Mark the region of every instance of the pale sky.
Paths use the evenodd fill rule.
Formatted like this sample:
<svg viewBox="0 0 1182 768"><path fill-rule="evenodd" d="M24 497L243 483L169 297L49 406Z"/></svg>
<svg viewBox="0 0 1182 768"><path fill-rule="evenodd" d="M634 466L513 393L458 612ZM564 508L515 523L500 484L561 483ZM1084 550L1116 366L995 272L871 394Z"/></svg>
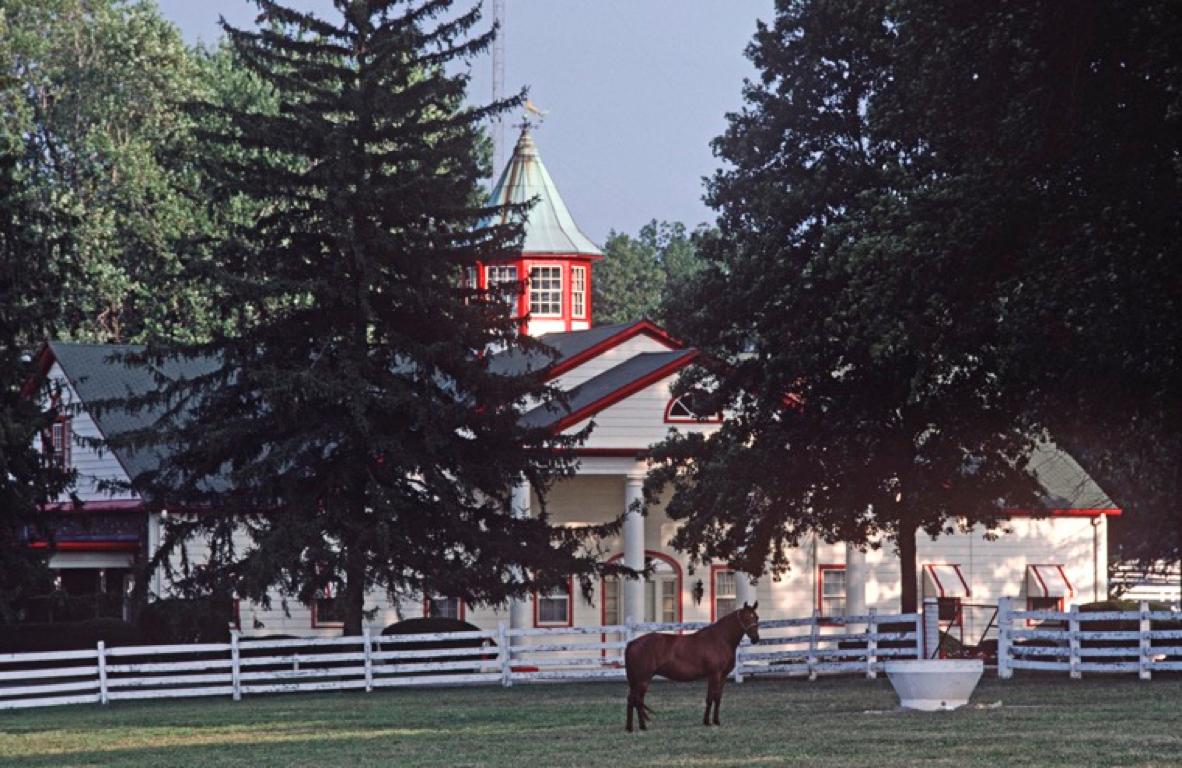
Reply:
<svg viewBox="0 0 1182 768"><path fill-rule="evenodd" d="M756 73L742 53L754 33L756 18L771 19L775 0L505 0L506 92L528 86L532 102L550 113L535 136L544 161L579 225L601 246L610 229L633 233L652 218L696 224L713 220L713 214L702 202L702 179L718 166L708 143L725 129L725 113L740 108L742 80ZM213 42L220 34L217 21L220 14L235 26L251 26L258 11L249 0L157 0L165 16L180 26L187 40ZM488 56L473 60L470 99L487 101L491 93L491 64ZM331 0L288 0L289 5L327 15L335 13ZM514 128L505 130L509 143L516 137ZM486 23L491 15L491 3L486 0Z"/></svg>

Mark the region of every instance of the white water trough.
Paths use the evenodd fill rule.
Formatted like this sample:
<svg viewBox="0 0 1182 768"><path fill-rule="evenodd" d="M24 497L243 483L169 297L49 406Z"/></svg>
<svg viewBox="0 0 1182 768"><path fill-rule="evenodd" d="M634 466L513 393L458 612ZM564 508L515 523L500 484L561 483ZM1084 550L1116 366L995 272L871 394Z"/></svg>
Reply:
<svg viewBox="0 0 1182 768"><path fill-rule="evenodd" d="M904 708L925 711L954 710L966 704L983 673L984 666L982 660L903 660L886 662L885 670Z"/></svg>

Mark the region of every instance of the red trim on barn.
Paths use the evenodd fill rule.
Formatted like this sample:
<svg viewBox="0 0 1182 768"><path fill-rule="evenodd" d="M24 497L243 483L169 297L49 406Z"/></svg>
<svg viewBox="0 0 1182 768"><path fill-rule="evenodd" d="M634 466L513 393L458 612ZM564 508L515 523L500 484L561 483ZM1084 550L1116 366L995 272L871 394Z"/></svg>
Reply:
<svg viewBox="0 0 1182 768"><path fill-rule="evenodd" d="M573 576L568 576L567 593L567 618L565 622L541 622L539 618L539 593L535 590L533 594L533 625L535 628L550 627L573 627L573 603L574 599L573 580Z"/></svg>
<svg viewBox="0 0 1182 768"><path fill-rule="evenodd" d="M35 540L28 543L29 548L39 550L48 549L65 552L138 552L141 544L137 541L111 540L76 541L63 541L57 542L51 547L49 542L42 540Z"/></svg>
<svg viewBox="0 0 1182 768"><path fill-rule="evenodd" d="M332 599L331 589L328 589L326 594L313 599L311 606L311 628L328 628L332 629L339 628L343 628L345 622L320 622L318 619L318 608L317 601L320 599Z"/></svg>
<svg viewBox="0 0 1182 768"><path fill-rule="evenodd" d="M42 511L51 512L93 513L119 511L138 511L146 508L145 502L140 499L118 499L114 500L87 501L76 504L69 501L48 503L42 506Z"/></svg>
<svg viewBox="0 0 1182 768"><path fill-rule="evenodd" d="M565 373L617 346L640 335L645 335L673 350L679 349L685 346L649 320L642 320L574 355L556 363L546 371L546 380L552 379ZM591 291L588 287L588 298Z"/></svg>
<svg viewBox="0 0 1182 768"><path fill-rule="evenodd" d="M925 563L921 568L928 572L936 586L939 593L936 597L947 597L945 585L942 583L936 570L938 568L952 568L963 588L965 597L972 597L971 590L961 571L959 564L949 563Z"/></svg>
<svg viewBox="0 0 1182 768"><path fill-rule="evenodd" d="M588 418L596 413L661 380L693 362L699 355L698 350L689 350L685 355L591 403L559 420L553 428L554 432L560 432Z"/></svg>
<svg viewBox="0 0 1182 768"><path fill-rule="evenodd" d="M645 448L578 448L567 451L562 451L562 449L553 449L557 452L568 452L579 457L607 457L636 458L638 459L647 457L649 453L649 449Z"/></svg>
<svg viewBox="0 0 1182 768"><path fill-rule="evenodd" d="M1116 517L1122 515L1122 510L1118 508L1086 509L1069 509L1056 509L1040 511L1024 510L1006 510L1004 514L1008 517L1078 517L1083 518Z"/></svg>
<svg viewBox="0 0 1182 768"><path fill-rule="evenodd" d="M20 397L25 398L32 396L36 391L41 382L48 374L55 362L55 358L49 344L45 342L34 357L33 364L34 372L30 374L22 385L20 391Z"/></svg>

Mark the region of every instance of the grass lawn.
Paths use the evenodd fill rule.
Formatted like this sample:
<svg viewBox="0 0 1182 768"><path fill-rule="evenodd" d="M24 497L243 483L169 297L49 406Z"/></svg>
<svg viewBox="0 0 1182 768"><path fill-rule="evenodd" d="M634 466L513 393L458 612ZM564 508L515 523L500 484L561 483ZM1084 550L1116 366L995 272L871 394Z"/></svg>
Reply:
<svg viewBox="0 0 1182 768"><path fill-rule="evenodd" d="M0 765L16 768L83 766L319 766L509 766L513 768L548 768L552 766L871 766L878 768L924 766L1162 766L1182 764L1182 679L1159 679L1145 684L1129 677L1074 681L1064 678L1019 678L1002 683L987 675L969 707L958 712L925 714L898 711L888 682L845 677L806 681L751 681L725 689L721 728L700 726L705 684L656 683L647 698L658 718L646 734L623 732L625 685L614 683L411 690L339 694L271 695L237 703L223 700L184 700L0 712Z"/></svg>

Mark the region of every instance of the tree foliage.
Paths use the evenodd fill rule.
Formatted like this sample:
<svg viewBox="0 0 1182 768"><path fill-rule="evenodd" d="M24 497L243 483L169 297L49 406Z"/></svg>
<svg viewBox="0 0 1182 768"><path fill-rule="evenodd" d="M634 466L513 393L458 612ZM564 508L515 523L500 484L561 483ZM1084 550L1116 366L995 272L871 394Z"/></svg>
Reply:
<svg viewBox="0 0 1182 768"><path fill-rule="evenodd" d="M614 231L610 233L604 247L604 260L597 264L593 284L593 304L596 321L600 323L621 323L647 318L663 324L665 320L665 307L670 298L696 274L702 264L694 241L701 233L688 234L683 224L653 220L641 228L636 237Z"/></svg>
<svg viewBox="0 0 1182 768"><path fill-rule="evenodd" d="M675 329L725 364L716 368L717 398L736 412L715 440L674 437L657 454L664 463L652 485L675 484L669 514L685 523L675 542L702 558L725 558L755 572L786 567L786 549L807 532L864 542L879 532L897 541L903 563L903 608L915 605L915 530L936 534L958 521L996 524L1002 508L1037 506L1037 489L1023 458L1046 426L1071 445L1095 423L1085 401L1104 391L1116 405L1131 405L1127 374L1166 389L1176 378L1176 276L1178 143L1176 9L1162 2L1130 10L1100 1L1069 8L1049 3L998 3L982 6L816 0L781 3L774 25L761 27L749 51L761 77L745 89L746 106L714 146L728 166L710 182L709 200L719 211L720 234L703 245L708 266L673 315ZM1146 336L1136 326L1159 333L1148 345L1128 346ZM1089 375L1120 386L1093 391ZM1143 412L1140 404L1116 419Z"/></svg>
<svg viewBox="0 0 1182 768"><path fill-rule="evenodd" d="M0 625L14 620L16 607L23 597L42 592L49 579L44 552L29 549L29 539L53 540L51 524L41 511L43 503L55 499L70 480L69 473L46 462L37 449L38 440L57 414L42 407L40 398L30 397L24 386L34 375L27 351L52 330L58 306L63 264L68 262L69 241L58 234L63 228L50 201L37 197L22 174L20 159L29 148L16 137L0 132Z"/></svg>
<svg viewBox="0 0 1182 768"><path fill-rule="evenodd" d="M336 3L340 13L331 21L260 1L265 26L255 31L226 28L234 55L274 93L274 110L206 102L195 106L217 200L246 200L259 215L226 231L209 261L197 263L201 279L216 285L224 312L209 343L152 345L139 362L159 362L166 373L185 361L204 360L135 405L177 405L162 422L125 438L131 447L169 446L169 455L159 470L135 482L159 506L196 508L201 513L173 519L158 559L197 536L210 545L210 563L189 573L188 586L229 585L241 596L265 602L271 587L306 602L329 592L343 597L346 633L360 632L368 590L419 591L488 604L563 585L571 573L587 584L605 570L592 543L615 524L576 530L551 526L547 515L521 519L508 514L511 487L525 478L542 498L552 480L568 472L567 438L518 424L519 408L528 400L549 400L556 395L539 375L505 376L489 371L487 350L537 349L499 300L464 286L465 269L506 256L520 246L521 224L487 224L500 218L480 203L482 120L514 106L516 100L475 108L462 106L467 77L450 66L489 46L490 36L470 36L479 8L449 15L451 1L361 0ZM233 533L245 529L250 544L238 549Z"/></svg>
<svg viewBox="0 0 1182 768"><path fill-rule="evenodd" d="M219 230L219 220L234 212L206 206L209 190L198 168L192 120L181 104L200 97L241 103L246 98L265 98L247 74L232 66L228 50L188 50L175 26L163 19L153 2L113 0L7 0L0 9L0 53L11 88L6 88L0 118L9 134L24 137L32 150L21 157L30 183L73 215L77 268L62 285L59 336L93 341L135 341L163 335L197 339L205 333L213 300L211 288L186 281L185 263L203 257L203 244Z"/></svg>

